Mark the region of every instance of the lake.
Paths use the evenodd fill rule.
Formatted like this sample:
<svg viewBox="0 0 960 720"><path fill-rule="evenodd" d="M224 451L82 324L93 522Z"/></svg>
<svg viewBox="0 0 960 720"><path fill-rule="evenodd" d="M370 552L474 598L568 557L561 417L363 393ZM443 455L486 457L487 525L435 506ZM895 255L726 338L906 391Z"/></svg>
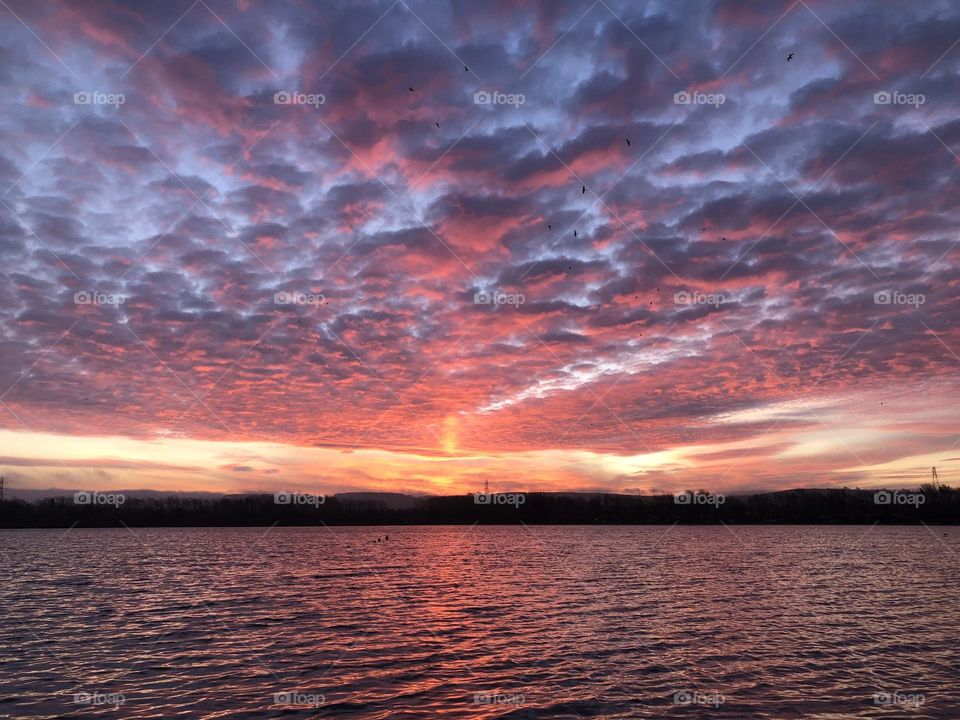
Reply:
<svg viewBox="0 0 960 720"><path fill-rule="evenodd" d="M15 530L0 532L0 717L262 718L267 717L443 718L960 718L960 528L867 526L662 526L631 527L525 526Z"/></svg>

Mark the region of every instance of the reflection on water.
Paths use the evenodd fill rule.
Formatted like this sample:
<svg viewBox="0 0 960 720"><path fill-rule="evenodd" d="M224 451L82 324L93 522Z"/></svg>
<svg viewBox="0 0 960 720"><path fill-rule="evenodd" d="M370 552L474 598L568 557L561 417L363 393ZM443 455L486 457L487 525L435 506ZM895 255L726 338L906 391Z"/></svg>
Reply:
<svg viewBox="0 0 960 720"><path fill-rule="evenodd" d="M147 717L579 718L790 718L960 718L960 603L957 592L960 530L918 527L471 527L72 530L1 532L0 717L86 716Z"/></svg>

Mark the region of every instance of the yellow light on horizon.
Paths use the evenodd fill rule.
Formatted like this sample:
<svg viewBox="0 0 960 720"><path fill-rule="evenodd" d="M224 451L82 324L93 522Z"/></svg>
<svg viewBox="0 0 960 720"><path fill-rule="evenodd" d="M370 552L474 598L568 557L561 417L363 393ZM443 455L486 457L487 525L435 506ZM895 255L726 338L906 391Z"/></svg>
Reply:
<svg viewBox="0 0 960 720"><path fill-rule="evenodd" d="M444 450L448 453L453 453L457 451L458 447L458 434L459 422L456 416L452 415L448 415L444 421L443 429L441 437L441 443Z"/></svg>

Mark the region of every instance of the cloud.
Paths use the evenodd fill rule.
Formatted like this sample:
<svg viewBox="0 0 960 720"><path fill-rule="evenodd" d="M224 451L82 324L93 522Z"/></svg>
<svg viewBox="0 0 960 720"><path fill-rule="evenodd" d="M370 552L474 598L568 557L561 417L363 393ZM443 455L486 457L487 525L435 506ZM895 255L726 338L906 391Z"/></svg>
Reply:
<svg viewBox="0 0 960 720"><path fill-rule="evenodd" d="M622 473L623 458L673 453L669 472L692 468L745 482L780 482L762 464L788 455L818 423L815 415L785 417L774 442L761 422L716 423L811 395L816 403L871 393L936 390L931 406L955 401L958 330L956 248L959 121L957 111L960 15L942 6L852 7L723 1L707 5L680 3L651 14L625 1L589 8L569 2L466 7L365 5L343 2L218 8L220 20L199 5L178 23L176 8L110 3L12 4L61 61L10 15L0 19L0 77L10 109L0 120L0 396L3 427L16 432L278 444L396 453L370 484L427 487L428 464L412 458L467 454L555 452L557 477L580 487L666 483L664 467ZM793 482L826 482L835 473L932 453L949 454L944 409L912 407L912 445L865 433L878 409L873 404L844 412L838 433L865 432L855 454L822 445L826 463L803 456L781 472ZM220 468L241 476L260 464L215 462L205 482L224 482ZM74 102L77 91L125 96L120 105ZM923 95L923 103L875 102L876 92ZM725 97L723 104L674 101L680 91ZM324 98L316 103L274 102L278 90ZM524 297L510 304L474 302L480 291ZM608 458L603 472L577 464L580 451ZM514 103L474 100L480 90L515 98Z"/></svg>

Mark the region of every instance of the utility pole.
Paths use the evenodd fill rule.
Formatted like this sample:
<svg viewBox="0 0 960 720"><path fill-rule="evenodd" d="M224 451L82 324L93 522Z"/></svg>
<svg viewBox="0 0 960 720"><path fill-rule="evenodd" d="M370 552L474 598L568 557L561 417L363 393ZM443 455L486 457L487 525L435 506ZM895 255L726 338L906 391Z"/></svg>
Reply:
<svg viewBox="0 0 960 720"><path fill-rule="evenodd" d="M935 488L939 487L938 474L935 465L932 469L932 483ZM2 498L2 492L0 492L0 498Z"/></svg>

